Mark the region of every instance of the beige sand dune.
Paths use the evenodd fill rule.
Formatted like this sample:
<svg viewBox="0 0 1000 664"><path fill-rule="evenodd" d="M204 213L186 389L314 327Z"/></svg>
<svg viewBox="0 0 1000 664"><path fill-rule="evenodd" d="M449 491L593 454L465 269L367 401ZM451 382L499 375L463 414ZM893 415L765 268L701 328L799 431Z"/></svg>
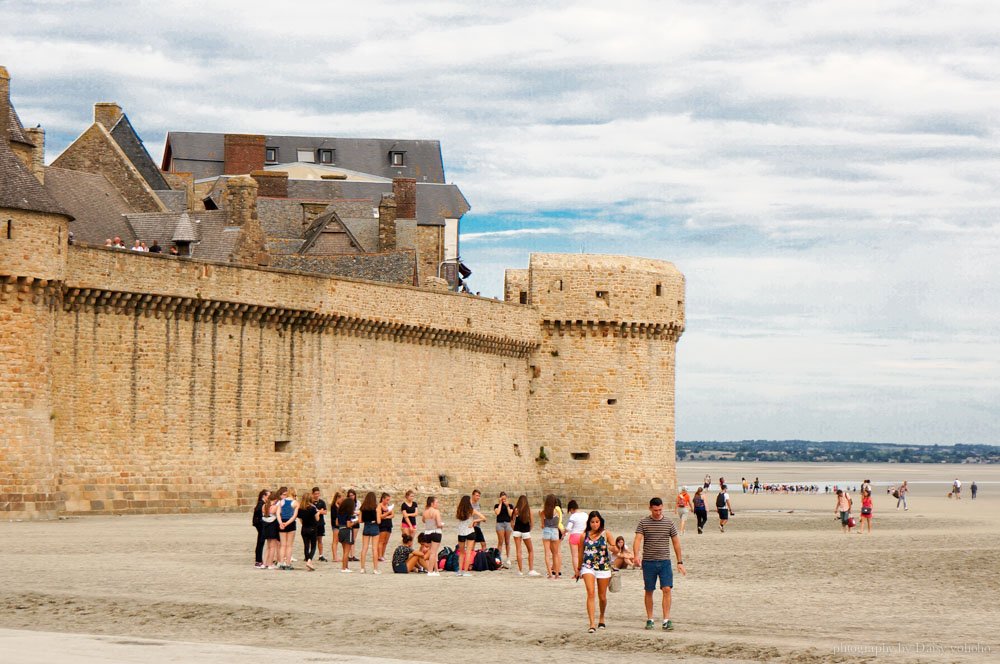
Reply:
<svg viewBox="0 0 1000 664"><path fill-rule="evenodd" d="M628 662L717 661L855 662L860 661L1000 661L998 592L1000 588L1000 467L812 466L805 464L681 464L680 481L695 484L707 470L715 477L760 476L763 482L871 478L877 482L911 479L910 511L895 511L895 501L875 488L875 532L871 535L843 535L833 517L833 499L826 495L743 495L737 486L732 492L736 514L725 535L718 532L714 513L704 536L689 528L682 539L689 576L677 580L672 616L678 628L671 633L645 631L640 573L626 572L621 593L611 595L606 632L587 635L583 584L517 576L509 571L479 573L471 577L403 575L339 575L332 565L320 563L316 573L261 571L252 568L253 531L245 514L70 518L51 522L0 523L0 579L0 627L220 643L442 662L470 660L577 662L583 657L620 658ZM956 471L967 482L975 478L981 487L979 500L947 500L947 483ZM630 538L640 513L609 513L609 529ZM564 545L564 572L569 576L568 552ZM534 566L544 569L540 549Z"/></svg>

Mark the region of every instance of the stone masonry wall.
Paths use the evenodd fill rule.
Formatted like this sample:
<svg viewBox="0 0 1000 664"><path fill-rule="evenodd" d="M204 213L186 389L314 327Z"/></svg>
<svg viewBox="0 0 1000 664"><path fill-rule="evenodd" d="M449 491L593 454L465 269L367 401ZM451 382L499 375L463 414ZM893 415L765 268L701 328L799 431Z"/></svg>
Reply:
<svg viewBox="0 0 1000 664"><path fill-rule="evenodd" d="M55 167L101 174L105 175L137 212L164 212L168 211L108 132L102 125L94 123L51 164Z"/></svg>
<svg viewBox="0 0 1000 664"><path fill-rule="evenodd" d="M573 495L592 503L625 508L642 508L654 494L668 499L676 489L674 399L676 342L683 330L684 278L671 264L661 261L611 256L532 254L528 276L530 304L537 306L543 330L541 346L528 361L532 375L528 416L534 455L544 445L550 462L544 465L541 484L561 495ZM523 273L510 271L508 284L522 288Z"/></svg>
<svg viewBox="0 0 1000 664"><path fill-rule="evenodd" d="M508 413L527 411L527 352L537 341L537 320L532 310L484 300L407 288L205 264L169 258L73 247L60 312L56 317L54 377L55 448L66 512L161 512L229 508L249 503L260 488L279 484L382 487L437 486L439 474L447 474L454 486L499 491L501 478L525 478L523 489L538 493L534 461L518 452L527 447L525 418L512 422Z"/></svg>

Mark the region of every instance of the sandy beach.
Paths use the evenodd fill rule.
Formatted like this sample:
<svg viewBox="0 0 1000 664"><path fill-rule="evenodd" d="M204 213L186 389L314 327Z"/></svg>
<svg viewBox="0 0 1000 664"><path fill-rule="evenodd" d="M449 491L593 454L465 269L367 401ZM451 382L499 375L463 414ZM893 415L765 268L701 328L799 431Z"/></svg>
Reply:
<svg viewBox="0 0 1000 664"><path fill-rule="evenodd" d="M253 531L248 514L68 518L53 522L1 522L0 628L124 636L438 662L487 658L509 661L577 662L586 656L635 662L783 661L788 662L980 662L1000 659L1000 609L995 599L1000 588L1000 466L687 463L679 466L680 481L695 486L707 472L729 480L736 515L723 535L713 513L706 534L696 535L692 519L682 539L689 576L676 578L673 612L675 632L644 631L641 573L626 572L621 593L610 595L607 631L588 635L583 584L517 576L513 571L484 572L466 578L391 575L339 574L332 564L319 563L316 573L259 571L252 566ZM871 535L841 534L830 495L744 495L738 485L742 476L767 482L806 482L875 480L875 532ZM881 485L905 479L912 485L909 511L898 510ZM980 485L979 499L947 500L948 483L957 476ZM608 513L609 530L630 540L640 513ZM446 544L454 539L454 519L446 519ZM545 571L538 535L535 569ZM568 550L564 544L564 575L570 577ZM157 662L153 648L140 661ZM389 549L398 543L398 526Z"/></svg>

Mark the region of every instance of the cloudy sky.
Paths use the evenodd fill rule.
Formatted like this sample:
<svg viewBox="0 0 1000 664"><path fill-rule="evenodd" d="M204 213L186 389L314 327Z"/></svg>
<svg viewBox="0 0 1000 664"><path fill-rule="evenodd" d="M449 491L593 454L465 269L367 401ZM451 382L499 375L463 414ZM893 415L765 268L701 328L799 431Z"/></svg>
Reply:
<svg viewBox="0 0 1000 664"><path fill-rule="evenodd" d="M1000 37L1000 5L989 2L526 2L270 3L238 2L0 2L0 62L11 70L14 102L25 124L48 129L50 159L89 124L93 101L119 101L157 159L167 130L233 131L440 139L449 180L459 184L474 208L463 221L462 255L475 271L473 287L486 295L501 294L504 267L525 267L531 250L631 254L671 260L688 276L688 328L678 347L678 439L794 438L919 443L1000 442Z"/></svg>

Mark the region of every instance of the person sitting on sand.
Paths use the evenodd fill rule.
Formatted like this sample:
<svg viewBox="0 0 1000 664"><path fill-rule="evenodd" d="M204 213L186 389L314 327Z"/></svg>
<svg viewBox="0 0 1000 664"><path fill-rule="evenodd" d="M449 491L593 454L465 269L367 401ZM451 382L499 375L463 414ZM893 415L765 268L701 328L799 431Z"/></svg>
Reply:
<svg viewBox="0 0 1000 664"><path fill-rule="evenodd" d="M624 537L618 536L615 540L615 546L613 547L612 560L611 564L614 569L622 570L636 567L634 558L634 554L626 545Z"/></svg>
<svg viewBox="0 0 1000 664"><path fill-rule="evenodd" d="M412 536L408 531L402 534L402 544L395 549L392 558L392 566L393 572L402 574L418 572L430 572L432 567L429 556L430 543L425 535L421 533L418 537L419 548L415 550L411 548Z"/></svg>

